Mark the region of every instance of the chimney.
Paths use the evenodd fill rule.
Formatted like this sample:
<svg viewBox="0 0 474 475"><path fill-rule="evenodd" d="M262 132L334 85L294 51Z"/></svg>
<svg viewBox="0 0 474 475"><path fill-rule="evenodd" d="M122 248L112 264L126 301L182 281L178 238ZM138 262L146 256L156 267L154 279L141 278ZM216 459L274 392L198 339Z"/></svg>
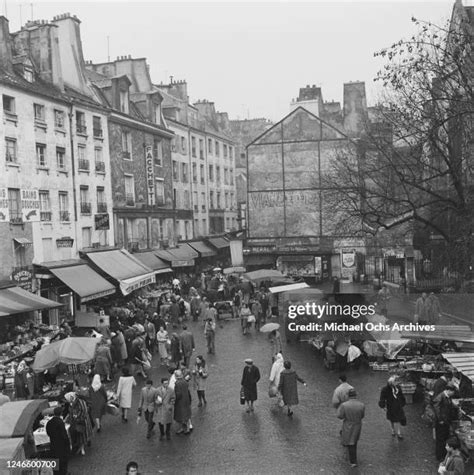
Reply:
<svg viewBox="0 0 474 475"><path fill-rule="evenodd" d="M11 38L9 30L9 23L8 19L4 16L0 16L0 66L4 69L9 72L13 72L12 57L12 53Z"/></svg>
<svg viewBox="0 0 474 475"><path fill-rule="evenodd" d="M88 87L85 75L85 65L80 32L80 21L76 16L66 13L55 17L53 22L57 27L57 42L62 72L62 76L64 83L89 96L92 94Z"/></svg>
<svg viewBox="0 0 474 475"><path fill-rule="evenodd" d="M365 83L357 81L344 84L344 95L343 93L344 101L343 105L344 115L344 127L349 136L358 136L363 130L367 116L367 107L366 98Z"/></svg>

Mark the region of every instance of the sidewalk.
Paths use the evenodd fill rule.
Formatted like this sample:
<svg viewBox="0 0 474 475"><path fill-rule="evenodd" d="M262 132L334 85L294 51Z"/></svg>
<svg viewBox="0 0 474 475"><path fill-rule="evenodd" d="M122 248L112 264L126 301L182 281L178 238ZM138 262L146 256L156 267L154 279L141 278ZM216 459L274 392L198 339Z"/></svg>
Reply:
<svg viewBox="0 0 474 475"><path fill-rule="evenodd" d="M474 326L474 294L437 294L440 303L441 311L441 319L440 324L460 324ZM391 297L388 307L388 317L393 320L411 322L413 321L415 304L416 301L422 294L400 294L397 289L390 287ZM341 293L355 293L366 294L368 302L376 301L377 292L372 285L364 285L356 283L347 283L341 282ZM332 293L332 283L330 282L317 286L328 293Z"/></svg>

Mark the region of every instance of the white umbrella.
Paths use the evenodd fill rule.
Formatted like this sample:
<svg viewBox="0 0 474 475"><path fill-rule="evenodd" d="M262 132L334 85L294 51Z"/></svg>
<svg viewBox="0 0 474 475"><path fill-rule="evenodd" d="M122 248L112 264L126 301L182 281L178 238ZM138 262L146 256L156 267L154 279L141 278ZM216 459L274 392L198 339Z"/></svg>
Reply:
<svg viewBox="0 0 474 475"><path fill-rule="evenodd" d="M278 329L280 328L280 324L271 322L264 325L260 328L260 332L268 333Z"/></svg>

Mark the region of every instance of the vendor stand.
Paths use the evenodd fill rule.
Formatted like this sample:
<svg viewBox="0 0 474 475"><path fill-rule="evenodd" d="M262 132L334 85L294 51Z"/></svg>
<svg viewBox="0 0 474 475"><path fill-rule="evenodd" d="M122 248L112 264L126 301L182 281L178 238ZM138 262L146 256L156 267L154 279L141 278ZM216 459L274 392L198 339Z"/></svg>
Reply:
<svg viewBox="0 0 474 475"><path fill-rule="evenodd" d="M16 469L11 467L27 460L25 453L23 444L24 440L23 438L12 438L10 439L0 439L0 475L10 475L17 474L26 475L24 474L32 475L36 475L40 473L38 469Z"/></svg>

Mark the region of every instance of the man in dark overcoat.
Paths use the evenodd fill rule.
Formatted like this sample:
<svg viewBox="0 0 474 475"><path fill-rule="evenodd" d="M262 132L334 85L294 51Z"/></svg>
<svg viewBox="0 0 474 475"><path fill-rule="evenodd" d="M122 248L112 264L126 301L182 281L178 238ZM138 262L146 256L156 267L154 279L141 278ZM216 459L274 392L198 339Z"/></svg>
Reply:
<svg viewBox="0 0 474 475"><path fill-rule="evenodd" d="M50 419L46 425L46 431L50 439L50 455L52 459L58 459L59 467L57 474L60 475L66 475L68 471L68 460L70 453L70 440L63 420L61 416L63 409L60 405L54 408L54 416Z"/></svg>
<svg viewBox="0 0 474 475"><path fill-rule="evenodd" d="M191 417L191 396L189 390L188 382L183 377L183 372L180 370L176 370L175 373L176 382L174 388L175 396L174 415L174 419L180 426L176 434L189 434L188 423Z"/></svg>
<svg viewBox="0 0 474 475"><path fill-rule="evenodd" d="M256 399L257 401L257 383L260 379L260 373L258 368L253 364L253 360L248 357L245 361L246 365L244 368L241 383L242 389L243 387L244 396L247 406L246 412L253 412L254 408L253 404Z"/></svg>

